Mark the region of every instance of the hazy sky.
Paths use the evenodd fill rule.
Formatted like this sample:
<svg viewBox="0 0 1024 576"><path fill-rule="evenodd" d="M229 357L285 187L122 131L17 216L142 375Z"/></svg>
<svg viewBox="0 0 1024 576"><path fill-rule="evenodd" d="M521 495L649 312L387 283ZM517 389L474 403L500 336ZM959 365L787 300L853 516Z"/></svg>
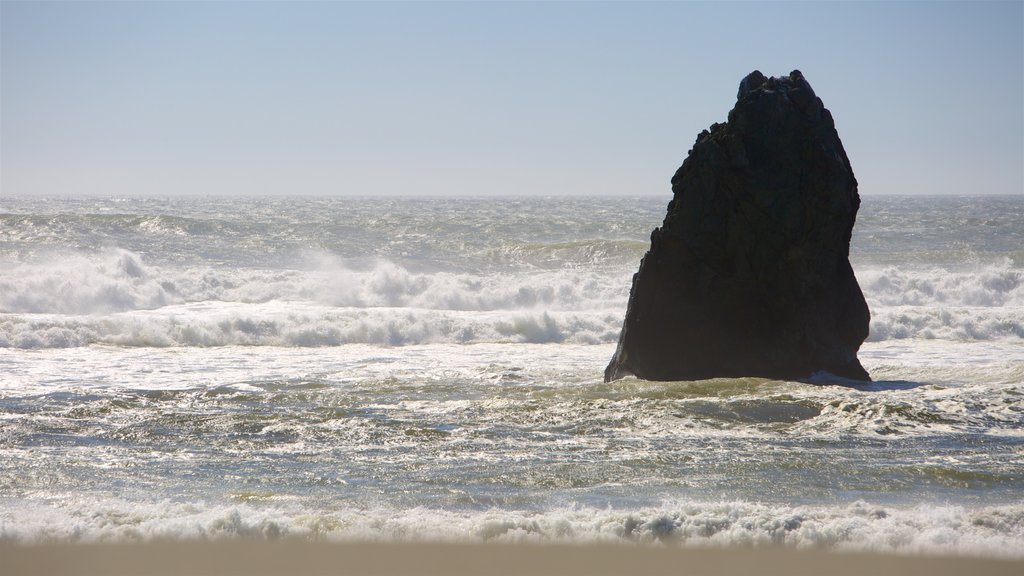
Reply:
<svg viewBox="0 0 1024 576"><path fill-rule="evenodd" d="M774 76L800 69L833 114L863 193L1024 193L1024 2L1005 2L523 3L71 2L4 2L0 11L0 194L209 194L670 194L669 180L701 130L726 119L741 78L755 68Z"/></svg>

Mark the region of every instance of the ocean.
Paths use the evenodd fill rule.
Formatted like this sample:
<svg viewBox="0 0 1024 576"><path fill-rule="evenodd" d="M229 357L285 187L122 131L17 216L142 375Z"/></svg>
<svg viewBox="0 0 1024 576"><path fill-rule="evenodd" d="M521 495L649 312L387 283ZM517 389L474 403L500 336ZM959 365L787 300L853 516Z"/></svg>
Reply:
<svg viewBox="0 0 1024 576"><path fill-rule="evenodd" d="M762 546L1024 558L1024 196L863 196L850 258L871 310L870 335L859 355L876 382L849 386L741 378L693 382L601 381L624 317L630 282L670 197L601 198L0 198L0 542L143 542L155 539L297 538L332 541L629 542L659 546Z"/></svg>

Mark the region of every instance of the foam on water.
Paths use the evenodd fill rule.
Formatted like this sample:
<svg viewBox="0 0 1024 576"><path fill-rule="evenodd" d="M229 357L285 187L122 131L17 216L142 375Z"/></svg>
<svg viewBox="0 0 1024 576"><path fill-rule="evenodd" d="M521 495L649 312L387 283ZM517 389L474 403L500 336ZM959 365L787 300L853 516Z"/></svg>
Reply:
<svg viewBox="0 0 1024 576"><path fill-rule="evenodd" d="M1010 259L1004 258L1000 263L989 265L982 265L968 271L952 271L941 268L930 268L922 270L908 269L891 266L880 269L867 268L858 271L860 282L874 307L899 306L919 306L940 305L982 307L1024 306L1024 269L1015 266Z"/></svg>
<svg viewBox="0 0 1024 576"><path fill-rule="evenodd" d="M305 301L340 307L402 307L448 310L485 310L546 308L557 310L586 310L624 305L622 284L628 281L628 275L607 280L598 270L556 271L532 270L519 273L417 273L391 262L380 259L351 263L325 253L301 254L299 268L173 267L150 266L141 255L122 249L106 249L94 254L57 254L31 263L16 264L0 271L0 313L98 314L151 309L169 305L210 301L252 303L276 300Z"/></svg>
<svg viewBox="0 0 1024 576"><path fill-rule="evenodd" d="M608 343L615 340L628 293L629 269L611 271L600 267L563 270L528 269L512 273L417 272L381 258L352 263L325 253L304 253L297 268L276 269L152 266L139 254L113 247L98 252L52 255L37 262L16 264L0 272L0 346L26 348L79 346L100 343L134 346L195 346L232 345L317 346L363 343L398 345L427 343L532 342ZM1007 260L969 273L938 269L911 271L894 267L860 270L861 282L872 313L870 341L915 338L959 340L1024 339L1024 273Z"/></svg>
<svg viewBox="0 0 1024 576"><path fill-rule="evenodd" d="M519 310L466 313L458 311L409 308L338 308L287 302L273 302L260 305L235 304L167 306L157 311L124 313L99 317L91 315L13 315L0 320L0 347L27 348L61 348L103 344L126 346L284 346L317 347L362 343L394 346L443 342L458 344L489 342L516 343L608 343L617 340L619 321L611 312L564 312Z"/></svg>
<svg viewBox="0 0 1024 576"><path fill-rule="evenodd" d="M1014 493L1024 418L1023 350L983 343L990 358L965 370L936 346L931 350L947 360L910 369L900 368L898 351L868 346L865 366L888 378L861 389L750 379L685 383L601 382L600 366L613 346L483 344L459 348L441 344L384 350L366 345L329 349L203 348L169 354L158 349L89 348L0 354L6 376L0 391L5 416L4 439L9 446L35 445L37 458L53 440L67 451L50 472L84 479L97 473L108 481L123 476L125 483L150 478L148 491L155 496L180 490L176 476L194 465L187 459L198 452L212 470L233 469L260 483L290 483L314 472L302 465L267 478L257 465L267 455L312 458L316 476L348 478L338 497L386 489L450 499L458 486L471 486L464 495L487 500L495 462L503 462L500 485L537 501L545 489L560 487L601 494L614 501L669 489L789 499L894 490L915 498L969 487L995 494ZM15 450L6 454L13 467L0 476L0 486L32 491L33 482L19 475L32 456ZM93 462L104 452L126 469L93 471ZM424 458L437 464L437 469L423 469ZM367 470L350 469L354 462L365 462ZM157 464L148 459L161 454L168 458Z"/></svg>
<svg viewBox="0 0 1024 576"><path fill-rule="evenodd" d="M168 268L148 265L142 256L122 249L107 249L94 254L66 254L35 263L14 265L0 274L0 346L23 348L73 347L100 343L133 346L220 346L227 345L326 346L355 343L398 345L437 342L559 342L592 343L613 341L617 336L627 274L612 282L595 270L560 271L530 270L516 274L416 273L385 260L366 261L353 265L327 254L305 254L300 269L202 268Z"/></svg>
<svg viewBox="0 0 1024 576"><path fill-rule="evenodd" d="M339 540L456 540L629 541L676 545L759 545L1024 557L1024 327L1024 201L1017 198L946 199L864 198L853 241L853 264L872 312L871 335L859 355L876 382L839 386L825 376L813 384L746 378L685 382L601 381L625 312L631 277L665 208L662 199L534 199L0 199L0 487L0 541L298 537Z"/></svg>
<svg viewBox="0 0 1024 576"><path fill-rule="evenodd" d="M748 502L667 501L655 506L630 510L569 506L544 511L492 510L462 512L424 507L409 510L369 507L334 509L306 509L284 497L255 492L235 494L235 503L216 505L170 502L147 503L74 497L63 502L8 502L0 519L0 541L34 543L54 541L95 542L182 539L278 538L293 537L331 541L359 541L558 542L565 543L628 542L690 547L703 546L781 547L913 554L972 555L1009 558L1024 558L1024 506L974 507L947 505L900 508L874 505L861 501L843 506L774 506Z"/></svg>

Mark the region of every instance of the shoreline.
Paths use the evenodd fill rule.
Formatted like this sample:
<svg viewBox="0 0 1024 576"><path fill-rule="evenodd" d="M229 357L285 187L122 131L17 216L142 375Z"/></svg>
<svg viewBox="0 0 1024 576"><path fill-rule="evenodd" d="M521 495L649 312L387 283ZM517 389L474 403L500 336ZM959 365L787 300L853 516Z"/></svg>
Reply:
<svg viewBox="0 0 1024 576"><path fill-rule="evenodd" d="M1024 573L1024 560L951 556L928 556L774 548L695 548L657 547L620 544L512 544L438 543L333 543L287 540L275 541L237 540L223 541L158 541L139 543L78 544L64 543L20 545L0 543L0 574L14 576L32 574L89 576L168 575L270 576L278 574L396 576L540 575L564 576L653 574L795 576L803 574L827 574L831 576L897 574L904 576L934 576L970 574L974 576L1014 576Z"/></svg>

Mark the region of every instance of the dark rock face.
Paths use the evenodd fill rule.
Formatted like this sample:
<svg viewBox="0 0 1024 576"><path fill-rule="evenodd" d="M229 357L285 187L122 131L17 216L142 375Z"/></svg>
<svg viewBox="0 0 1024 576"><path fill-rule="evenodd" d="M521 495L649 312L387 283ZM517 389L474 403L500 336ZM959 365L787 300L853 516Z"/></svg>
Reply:
<svg viewBox="0 0 1024 576"><path fill-rule="evenodd" d="M767 78L756 70L741 81L737 101L725 124L715 124L701 134L671 182L674 196L662 226L652 231L651 246L635 275L618 347L605 373L606 382L631 374L648 380L688 380L722 377L756 376L800 380L820 371L856 380L870 380L855 354L868 334L869 311L848 259L850 238L860 201L855 178L830 114L798 70L783 78Z"/></svg>

